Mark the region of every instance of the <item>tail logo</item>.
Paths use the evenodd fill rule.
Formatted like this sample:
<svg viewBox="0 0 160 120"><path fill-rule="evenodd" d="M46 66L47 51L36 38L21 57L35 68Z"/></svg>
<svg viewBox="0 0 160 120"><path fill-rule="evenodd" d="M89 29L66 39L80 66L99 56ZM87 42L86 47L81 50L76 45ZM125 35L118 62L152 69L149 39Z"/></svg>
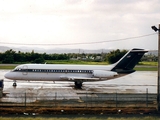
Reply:
<svg viewBox="0 0 160 120"><path fill-rule="evenodd" d="M131 56L132 55L128 55L127 58L130 58Z"/></svg>

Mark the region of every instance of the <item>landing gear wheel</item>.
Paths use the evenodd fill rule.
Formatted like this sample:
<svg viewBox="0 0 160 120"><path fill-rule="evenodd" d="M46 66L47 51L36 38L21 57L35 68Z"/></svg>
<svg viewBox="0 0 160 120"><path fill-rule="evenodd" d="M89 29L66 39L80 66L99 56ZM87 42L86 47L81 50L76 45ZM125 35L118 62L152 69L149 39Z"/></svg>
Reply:
<svg viewBox="0 0 160 120"><path fill-rule="evenodd" d="M18 85L15 83L13 83L13 86L16 87Z"/></svg>
<svg viewBox="0 0 160 120"><path fill-rule="evenodd" d="M82 85L82 82L80 81L76 81L75 83L75 87L81 89Z"/></svg>

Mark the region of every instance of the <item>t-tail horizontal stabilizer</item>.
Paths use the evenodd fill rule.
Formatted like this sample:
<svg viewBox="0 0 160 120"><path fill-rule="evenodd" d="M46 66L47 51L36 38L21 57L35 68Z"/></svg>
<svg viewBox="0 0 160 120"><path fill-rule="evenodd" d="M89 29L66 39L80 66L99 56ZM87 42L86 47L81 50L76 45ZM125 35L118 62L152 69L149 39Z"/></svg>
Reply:
<svg viewBox="0 0 160 120"><path fill-rule="evenodd" d="M115 65L112 69L112 71L114 71L118 73L131 73L135 71L135 70L132 69L135 67L135 66L140 60L145 53L149 51L147 51L143 49L139 49L135 48L131 50L124 55L119 61L114 64Z"/></svg>

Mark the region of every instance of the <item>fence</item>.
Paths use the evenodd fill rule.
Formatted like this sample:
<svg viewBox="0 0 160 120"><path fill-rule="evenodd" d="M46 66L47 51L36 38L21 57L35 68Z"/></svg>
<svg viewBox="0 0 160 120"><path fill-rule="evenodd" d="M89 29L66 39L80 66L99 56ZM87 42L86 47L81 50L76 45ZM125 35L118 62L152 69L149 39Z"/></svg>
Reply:
<svg viewBox="0 0 160 120"><path fill-rule="evenodd" d="M112 93L87 93L79 94L76 96L63 96L55 92L55 94L53 94L50 96L40 96L28 93L25 93L9 94L0 99L0 106L9 106L28 107L33 107L31 106L38 107L56 107L54 108L63 107L84 107L117 107L156 107L157 102L156 104L157 95L155 94L150 94L146 92L146 94L132 94Z"/></svg>

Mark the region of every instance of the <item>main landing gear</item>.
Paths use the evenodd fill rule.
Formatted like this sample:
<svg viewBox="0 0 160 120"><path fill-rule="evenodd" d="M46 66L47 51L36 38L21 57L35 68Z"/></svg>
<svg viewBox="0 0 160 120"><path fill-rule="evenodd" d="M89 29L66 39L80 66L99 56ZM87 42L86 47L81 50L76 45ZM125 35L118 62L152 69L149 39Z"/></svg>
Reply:
<svg viewBox="0 0 160 120"><path fill-rule="evenodd" d="M75 81L75 88L77 88L81 89L82 85L83 82L79 81Z"/></svg>
<svg viewBox="0 0 160 120"><path fill-rule="evenodd" d="M14 81L13 86L14 87L18 86L17 85L16 81Z"/></svg>

